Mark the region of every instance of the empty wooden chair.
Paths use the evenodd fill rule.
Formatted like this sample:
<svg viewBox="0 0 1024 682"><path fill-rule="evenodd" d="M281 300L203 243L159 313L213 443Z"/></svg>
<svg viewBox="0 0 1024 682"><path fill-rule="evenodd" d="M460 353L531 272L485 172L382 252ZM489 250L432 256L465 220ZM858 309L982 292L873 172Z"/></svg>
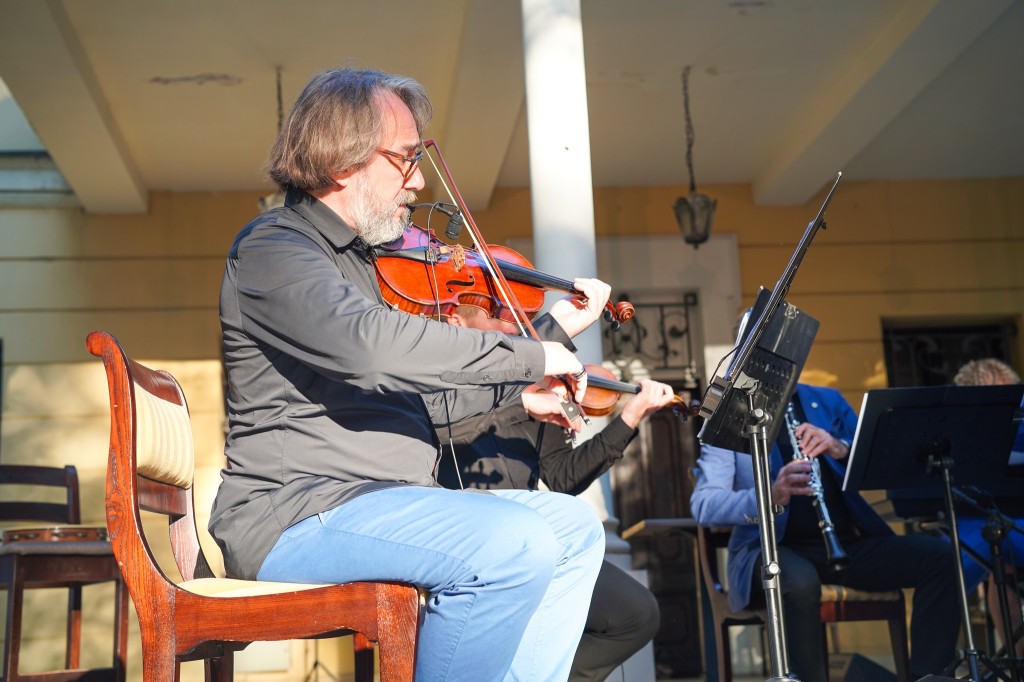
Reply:
<svg viewBox="0 0 1024 682"><path fill-rule="evenodd" d="M904 595L902 591L866 592L836 585L822 585L821 596L822 645L825 650L825 662L827 667L828 655L823 624L837 622L875 620L887 621L899 682L910 682L910 672ZM733 625L766 624L767 618L765 609L748 609L737 613L731 610L721 576L717 555L719 549L727 547L730 534L727 530L716 530L700 527L698 531L698 558L711 605L719 675L721 682L731 682L732 676L728 629Z"/></svg>
<svg viewBox="0 0 1024 682"><path fill-rule="evenodd" d="M310 585L215 578L198 542L193 506L193 440L185 398L176 380L166 371L153 371L129 359L111 335L94 331L87 339L88 350L103 359L109 386L111 410L111 431L106 494L107 525L113 548L138 614L142 639L144 680L176 681L180 661L205 659L208 679L229 680L233 673L233 653L254 641L281 640L360 633L379 647L381 682L412 681L419 619L419 596L416 587L399 583L363 582L335 585ZM167 515L172 551L183 582L174 584L156 564L140 520L140 509Z"/></svg>
<svg viewBox="0 0 1024 682"><path fill-rule="evenodd" d="M76 526L81 522L77 471L73 466L57 467L22 465L0 465L0 485L3 489L0 505L0 521L51 525L17 528L5 531L0 546L0 589L8 590L3 674L5 682L59 682L89 675L90 679L107 679L124 682L127 645L128 596L104 529ZM22 638L23 593L26 588L68 588L68 605L66 615L66 645L64 670L21 675L18 671ZM115 582L115 609L113 625L113 659L110 668L80 670L82 602L82 586L108 581ZM64 490L63 502L42 502L27 499L30 487L60 488Z"/></svg>

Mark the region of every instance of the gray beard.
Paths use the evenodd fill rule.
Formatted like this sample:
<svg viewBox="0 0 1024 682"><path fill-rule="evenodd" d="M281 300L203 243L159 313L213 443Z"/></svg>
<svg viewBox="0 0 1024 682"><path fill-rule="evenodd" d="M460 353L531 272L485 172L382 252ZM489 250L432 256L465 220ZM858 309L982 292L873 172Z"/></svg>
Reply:
<svg viewBox="0 0 1024 682"><path fill-rule="evenodd" d="M410 224L411 213L406 207L396 219L395 212L404 205L415 203L416 193L408 189L401 192L385 206L374 194L372 189L360 178L356 187L356 200L352 210L355 231L370 247L391 242L402 236L405 228Z"/></svg>

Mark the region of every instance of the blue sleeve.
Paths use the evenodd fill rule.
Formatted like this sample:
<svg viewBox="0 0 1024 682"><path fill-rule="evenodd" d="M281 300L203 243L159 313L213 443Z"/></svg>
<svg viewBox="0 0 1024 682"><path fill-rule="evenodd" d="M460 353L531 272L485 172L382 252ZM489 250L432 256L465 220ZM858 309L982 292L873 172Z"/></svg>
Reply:
<svg viewBox="0 0 1024 682"><path fill-rule="evenodd" d="M756 523L756 502L754 488L735 489L737 469L737 457L735 452L712 446L703 445L696 469L696 485L690 500L691 513L700 526L732 526ZM746 478L753 479L752 474Z"/></svg>

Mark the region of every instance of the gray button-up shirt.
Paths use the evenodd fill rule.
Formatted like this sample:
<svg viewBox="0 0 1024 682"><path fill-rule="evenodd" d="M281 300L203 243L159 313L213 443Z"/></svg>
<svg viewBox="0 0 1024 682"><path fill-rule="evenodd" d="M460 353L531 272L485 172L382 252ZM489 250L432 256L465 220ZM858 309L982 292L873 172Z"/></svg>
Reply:
<svg viewBox="0 0 1024 682"><path fill-rule="evenodd" d="M365 492L394 485L436 486L434 471L439 449L433 426L485 412L518 396L524 385L542 379L545 359L541 345L530 339L451 326L389 308L382 299L365 243L328 207L306 193L292 191L285 206L255 217L237 236L228 256L220 297L220 312L229 392L228 405L230 428L226 445L227 466L211 512L210 531L223 550L228 575L252 579L284 529L309 516L337 506ZM549 317L545 336L568 342L563 331Z"/></svg>

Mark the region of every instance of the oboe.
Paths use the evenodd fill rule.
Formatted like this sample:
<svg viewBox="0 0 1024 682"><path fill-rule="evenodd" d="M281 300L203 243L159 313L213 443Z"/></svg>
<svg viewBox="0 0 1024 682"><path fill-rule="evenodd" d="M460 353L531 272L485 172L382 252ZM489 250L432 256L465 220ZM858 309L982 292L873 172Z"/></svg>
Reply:
<svg viewBox="0 0 1024 682"><path fill-rule="evenodd" d="M826 550L826 561L831 570L840 570L848 564L849 560L838 539L825 502L819 460L805 456L800 449L800 440L796 435L796 430L799 425L795 412L794 405L790 401L785 414L785 420L795 460L809 460L811 464L811 477L809 483L812 493L812 504L817 514L819 526L821 530Z"/></svg>

